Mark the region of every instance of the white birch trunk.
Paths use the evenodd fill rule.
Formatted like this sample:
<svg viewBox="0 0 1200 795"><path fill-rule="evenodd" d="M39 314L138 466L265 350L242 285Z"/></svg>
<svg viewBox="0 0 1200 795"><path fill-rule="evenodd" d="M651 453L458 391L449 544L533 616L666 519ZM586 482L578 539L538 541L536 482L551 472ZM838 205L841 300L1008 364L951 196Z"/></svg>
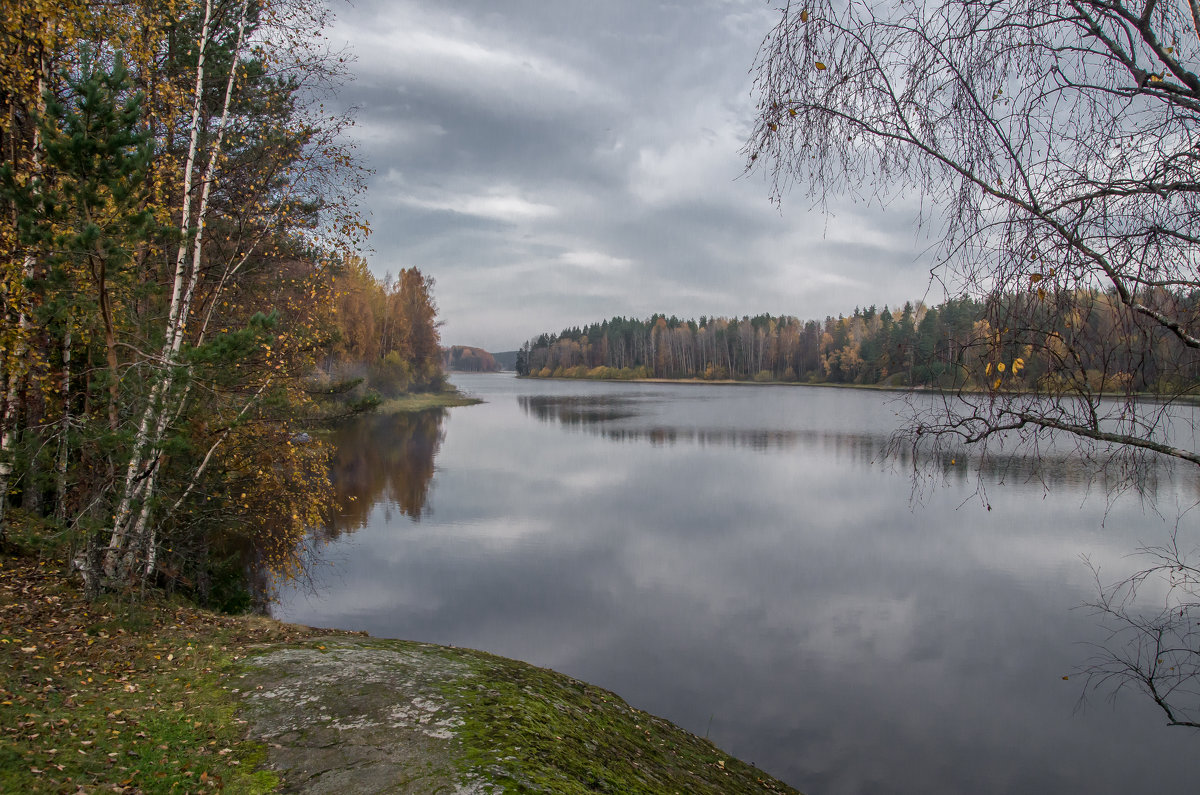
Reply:
<svg viewBox="0 0 1200 795"><path fill-rule="evenodd" d="M187 254L192 218L192 186L195 160L198 151L206 59L212 18L212 0L206 0L198 53L193 98L189 146L185 164L181 200L180 243L175 262L175 269L166 335L159 367L164 369L164 375L154 383L136 434L127 469L121 498L113 519L113 525L103 564L105 574L110 578L116 576L118 560L130 543L127 526L130 520L134 496L145 457L145 451L162 393L165 379L169 378L169 356L174 340L174 331L179 319L180 298L183 292Z"/></svg>
<svg viewBox="0 0 1200 795"><path fill-rule="evenodd" d="M126 487L114 521L105 568L108 575L127 576L137 569L139 553L150 563L143 570L144 577L152 574L156 553L156 539L148 532L151 504L156 492L159 473L158 460L167 428L180 415L190 390L186 385L178 396L172 396L177 377L178 356L186 335L192 301L200 278L203 250L203 238L210 194L222 148L245 32L247 5L241 4L237 26L237 35L225 88L221 115L204 170L200 175L202 186L199 202L193 215L191 197L199 131L200 99L203 88L205 43L209 37L211 0L206 0L203 40L198 65L190 144L186 167L181 225L181 245L177 254L175 277L159 379L155 384L142 419L126 478ZM141 504L135 520L133 508L135 491L140 494ZM194 220L195 234L191 242L187 238ZM187 264L189 245L191 253L190 269ZM143 472L141 482L137 481L139 470Z"/></svg>

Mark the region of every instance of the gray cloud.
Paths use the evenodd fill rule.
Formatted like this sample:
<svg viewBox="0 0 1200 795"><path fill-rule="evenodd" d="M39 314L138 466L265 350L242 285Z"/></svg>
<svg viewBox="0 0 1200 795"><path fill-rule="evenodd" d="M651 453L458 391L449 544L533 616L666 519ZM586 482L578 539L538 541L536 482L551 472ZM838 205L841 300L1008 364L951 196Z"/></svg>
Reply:
<svg viewBox="0 0 1200 795"><path fill-rule="evenodd" d="M849 311L856 305L900 302L924 294L928 276L911 206L900 203L882 215L876 207L840 206L832 217L813 212L805 199L787 201L781 213L767 201L767 186L757 176L743 177L740 151L753 113L749 67L776 14L760 0L707 0L703 2L458 2L364 0L342 10L330 37L356 52L355 80L343 90L342 101L359 109L355 136L367 165L375 169L365 201L374 229L369 260L378 275L415 265L435 277L446 342L509 350L537 333L620 315L789 313L812 318Z"/></svg>

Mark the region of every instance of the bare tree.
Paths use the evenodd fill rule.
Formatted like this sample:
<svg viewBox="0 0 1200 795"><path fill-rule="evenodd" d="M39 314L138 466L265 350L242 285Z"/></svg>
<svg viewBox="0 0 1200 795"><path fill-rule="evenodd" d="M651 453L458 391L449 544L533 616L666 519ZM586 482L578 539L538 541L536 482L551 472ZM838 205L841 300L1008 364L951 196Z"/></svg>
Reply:
<svg viewBox="0 0 1200 795"><path fill-rule="evenodd" d="M795 183L821 200L837 194L888 195L899 189L917 189L944 234L933 274L953 293L969 293L988 302L990 323L979 335L974 382L991 386L984 394L966 391L931 414L914 417L913 440L929 446L952 440L985 443L998 435L1029 442L1035 435L1068 435L1086 451L1120 451L1123 462L1147 452L1200 463L1192 427L1179 427L1170 406L1195 392L1197 357L1198 222L1200 178L1200 80L1194 71L1200 40L1200 7L1152 0L1137 8L1109 2L1029 0L868 3L816 1L809 5L785 3L780 21L764 43L758 66L759 119L746 151L751 165L769 172L777 200ZM1045 360L1043 372L1010 391L1025 349ZM1160 393L1156 402L1104 399L1149 388ZM1111 310L1110 329L1097 328L1100 309Z"/></svg>
<svg viewBox="0 0 1200 795"><path fill-rule="evenodd" d="M1193 406L1200 378L1200 10L1195 0L1147 0L1131 6L1119 0L883 0L788 0L756 63L757 119L745 151L749 169L767 173L776 202L795 186L822 205L841 194L884 201L902 191L920 196L924 220L940 233L931 275L949 294L974 296L988 307L971 344L957 351L960 391L909 402L911 416L899 442L927 461L971 444L984 457L1001 447L1039 454L1061 445L1084 457L1111 487L1142 487L1146 474L1168 469L1194 479L1200 460ZM1200 577L1174 545L1153 551L1155 563L1133 577L1101 588L1097 607L1114 621L1123 644L1107 665L1092 665L1093 684L1134 684L1148 691L1174 724L1196 720L1179 704L1200 674L1200 641L1187 627ZM1134 609L1129 597L1152 582L1165 586L1165 602L1149 615Z"/></svg>

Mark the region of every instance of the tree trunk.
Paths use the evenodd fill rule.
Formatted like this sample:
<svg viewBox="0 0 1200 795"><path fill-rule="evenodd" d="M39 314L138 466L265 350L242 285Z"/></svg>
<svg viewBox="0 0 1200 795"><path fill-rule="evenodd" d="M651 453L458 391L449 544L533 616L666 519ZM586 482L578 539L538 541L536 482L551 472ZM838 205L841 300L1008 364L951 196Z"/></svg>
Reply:
<svg viewBox="0 0 1200 795"><path fill-rule="evenodd" d="M5 541L7 532L6 510L13 469L12 455L16 442L22 390L27 370L25 359L30 322L24 301L18 296L18 342L8 363L3 415L0 419L0 542ZM48 64L44 48L39 47L37 55L37 70L35 107L39 118L44 112L44 92ZM43 160L41 132L34 124L31 152L31 173L35 178L40 174ZM23 258L22 270L24 278L28 281L34 275L36 260L32 251L27 251Z"/></svg>
<svg viewBox="0 0 1200 795"><path fill-rule="evenodd" d="M211 188L215 178L229 115L246 25L247 5L241 4L237 25L237 37L226 82L221 115L203 172L198 175L202 185L198 204L193 215L191 196L199 135L201 100L204 83L204 55L210 32L212 2L206 0L201 50L198 62L189 150L186 165L181 220L181 244L177 253L171 305L159 374L144 412L127 471L124 492L116 514L105 560L105 574L120 580L128 579L138 568L138 556L143 553L148 561L156 558L149 548L154 543L148 531L153 500L156 496L161 467L162 446L166 431L183 410L191 387L185 384L177 395L173 394L178 380L179 354L186 336L192 302L200 279L203 259L203 236ZM189 242L188 237L193 220L195 225L194 237ZM187 262L189 247L191 255L190 269ZM135 516L134 505L139 499L140 503Z"/></svg>
<svg viewBox="0 0 1200 795"><path fill-rule="evenodd" d="M68 487L68 465L70 452L71 404L71 374L72 317L68 314L62 346L62 373L61 386L62 414L56 459L55 494L55 503L54 518L60 523L66 520L67 512L66 502Z"/></svg>

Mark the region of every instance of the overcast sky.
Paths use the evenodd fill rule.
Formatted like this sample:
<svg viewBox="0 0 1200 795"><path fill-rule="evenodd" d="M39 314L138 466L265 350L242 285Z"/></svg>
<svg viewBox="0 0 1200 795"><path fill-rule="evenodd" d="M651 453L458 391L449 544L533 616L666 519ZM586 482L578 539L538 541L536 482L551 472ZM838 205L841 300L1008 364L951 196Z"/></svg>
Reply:
<svg viewBox="0 0 1200 795"><path fill-rule="evenodd" d="M359 152L373 172L365 203L373 228L368 258L376 275L414 266L435 278L444 344L476 345L495 351L514 349L531 336L614 316L791 314L806 318L851 312L856 305L894 304L926 295L929 243L916 233L914 214L895 201L887 210L845 202L832 217L816 211L799 188L778 209L768 201L768 186L760 175L743 176L742 148L754 117L751 68L759 45L778 15L765 0L498 0L358 0L339 6L330 38L355 52L354 81L343 90L344 103L357 107Z"/></svg>

